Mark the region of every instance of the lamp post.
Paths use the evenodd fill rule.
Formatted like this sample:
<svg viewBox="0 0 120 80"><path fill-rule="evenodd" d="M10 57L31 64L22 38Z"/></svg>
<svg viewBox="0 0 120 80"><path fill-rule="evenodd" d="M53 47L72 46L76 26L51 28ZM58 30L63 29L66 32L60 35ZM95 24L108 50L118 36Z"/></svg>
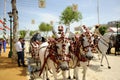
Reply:
<svg viewBox="0 0 120 80"><path fill-rule="evenodd" d="M12 55L12 14L13 16L12 12L8 12L8 13L10 20L9 19L10 23L10 50L8 56L10 59Z"/></svg>
<svg viewBox="0 0 120 80"><path fill-rule="evenodd" d="M119 24L117 20L117 26L116 24L117 28L117 37L118 35L118 28Z"/></svg>
<svg viewBox="0 0 120 80"><path fill-rule="evenodd" d="M97 12L98 22L98 26L100 24L99 15L99 0L97 0Z"/></svg>

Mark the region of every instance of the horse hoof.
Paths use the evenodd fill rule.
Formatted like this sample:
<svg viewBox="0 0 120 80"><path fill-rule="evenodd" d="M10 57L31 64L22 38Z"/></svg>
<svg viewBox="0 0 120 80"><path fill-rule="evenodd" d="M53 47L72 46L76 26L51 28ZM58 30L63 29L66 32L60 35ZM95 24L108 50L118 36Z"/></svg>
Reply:
<svg viewBox="0 0 120 80"><path fill-rule="evenodd" d="M101 66L103 66L102 63Z"/></svg>
<svg viewBox="0 0 120 80"><path fill-rule="evenodd" d="M74 77L73 75L73 79L76 79L75 75Z"/></svg>
<svg viewBox="0 0 120 80"><path fill-rule="evenodd" d="M48 77L47 80L50 80Z"/></svg>
<svg viewBox="0 0 120 80"><path fill-rule="evenodd" d="M68 78L69 79L71 79L70 75Z"/></svg>
<svg viewBox="0 0 120 80"><path fill-rule="evenodd" d="M110 65L109 67L108 65L108 69L111 69Z"/></svg>

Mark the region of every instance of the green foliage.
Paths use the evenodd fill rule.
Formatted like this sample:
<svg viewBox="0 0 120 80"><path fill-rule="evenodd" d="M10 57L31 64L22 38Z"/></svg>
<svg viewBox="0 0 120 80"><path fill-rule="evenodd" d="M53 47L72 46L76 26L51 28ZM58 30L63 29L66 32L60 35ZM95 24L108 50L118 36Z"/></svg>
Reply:
<svg viewBox="0 0 120 80"><path fill-rule="evenodd" d="M26 34L27 31L23 30L20 30L19 33L21 38L24 38Z"/></svg>
<svg viewBox="0 0 120 80"><path fill-rule="evenodd" d="M78 21L82 19L82 17L81 13L77 11L73 11L72 8L72 6L68 6L62 13L60 17L60 23L62 23L66 25L70 25L70 23L72 23L76 21L78 22Z"/></svg>
<svg viewBox="0 0 120 80"><path fill-rule="evenodd" d="M120 27L120 23L119 21L116 25L119 29Z"/></svg>
<svg viewBox="0 0 120 80"><path fill-rule="evenodd" d="M47 32L52 30L52 26L49 24L42 22L39 26L39 30L45 32Z"/></svg>
<svg viewBox="0 0 120 80"><path fill-rule="evenodd" d="M30 31L30 36L31 36L37 31Z"/></svg>
<svg viewBox="0 0 120 80"><path fill-rule="evenodd" d="M103 36L105 34L107 30L107 26L106 25L102 25L103 26L100 26L99 31Z"/></svg>
<svg viewBox="0 0 120 80"><path fill-rule="evenodd" d="M47 36L49 31L52 31L53 26L50 25L50 24L42 22L39 26L39 30L43 32L44 32L44 36L48 37Z"/></svg>

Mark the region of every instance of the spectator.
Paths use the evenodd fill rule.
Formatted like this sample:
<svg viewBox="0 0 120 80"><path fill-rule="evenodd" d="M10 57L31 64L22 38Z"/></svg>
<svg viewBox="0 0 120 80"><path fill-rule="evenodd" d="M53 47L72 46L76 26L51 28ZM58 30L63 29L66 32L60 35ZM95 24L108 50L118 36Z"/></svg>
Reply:
<svg viewBox="0 0 120 80"><path fill-rule="evenodd" d="M22 66L25 67L27 66L24 64L24 55L22 46L23 38L18 38L20 39L16 42L15 47L17 52L18 58L17 63L18 61L18 66L20 67L21 66L20 61L21 59Z"/></svg>
<svg viewBox="0 0 120 80"><path fill-rule="evenodd" d="M0 39L0 54L1 56L2 48L2 39Z"/></svg>
<svg viewBox="0 0 120 80"><path fill-rule="evenodd" d="M25 40L23 39L21 43L22 44L23 52L23 57L24 57L24 53L25 47ZM24 59L24 58L23 58L23 59Z"/></svg>
<svg viewBox="0 0 120 80"><path fill-rule="evenodd" d="M3 49L5 53L6 51L6 40L3 40Z"/></svg>

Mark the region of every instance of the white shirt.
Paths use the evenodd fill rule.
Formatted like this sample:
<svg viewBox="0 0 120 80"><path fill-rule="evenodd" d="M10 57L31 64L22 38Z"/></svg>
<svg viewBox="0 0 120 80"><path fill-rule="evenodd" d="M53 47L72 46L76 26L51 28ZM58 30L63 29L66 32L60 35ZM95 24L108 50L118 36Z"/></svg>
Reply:
<svg viewBox="0 0 120 80"><path fill-rule="evenodd" d="M22 45L20 41L18 41L17 43L16 41L15 47L17 52L21 52L23 50Z"/></svg>

